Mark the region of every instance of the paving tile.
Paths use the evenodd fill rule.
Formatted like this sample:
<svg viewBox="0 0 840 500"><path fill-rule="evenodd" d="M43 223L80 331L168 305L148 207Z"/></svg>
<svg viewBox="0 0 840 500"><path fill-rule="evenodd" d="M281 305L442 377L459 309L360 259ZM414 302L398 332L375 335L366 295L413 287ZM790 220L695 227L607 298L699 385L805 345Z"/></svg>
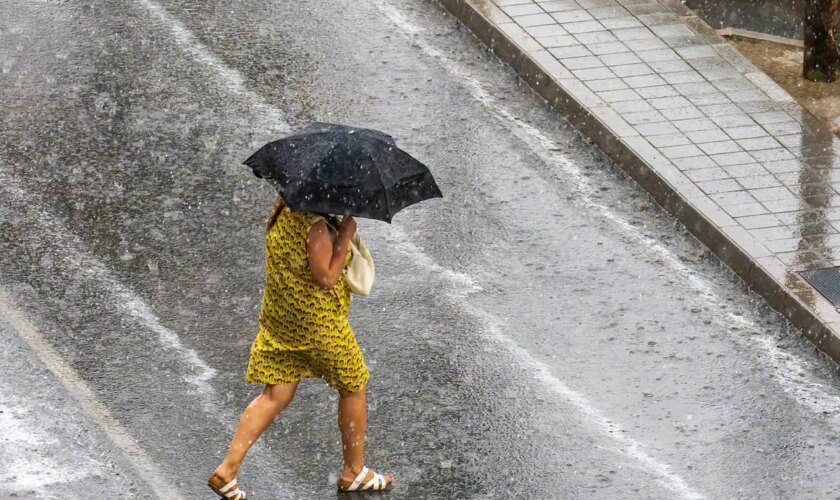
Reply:
<svg viewBox="0 0 840 500"><path fill-rule="evenodd" d="M740 164L736 164L723 167L723 168L728 174L734 178L740 179L746 177L766 176L771 174L760 164L756 163L744 163ZM755 187L771 187L769 186L752 186Z"/></svg>
<svg viewBox="0 0 840 500"><path fill-rule="evenodd" d="M798 249L800 244L801 240L800 238L792 238L788 239L784 239L780 240L769 241L765 243L766 247L771 251L776 254L781 253L792 252Z"/></svg>
<svg viewBox="0 0 840 500"><path fill-rule="evenodd" d="M672 59L674 60L652 61L650 64L651 68L658 74L663 75L667 73L680 72L692 71L692 68L685 62L679 59Z"/></svg>
<svg viewBox="0 0 840 500"><path fill-rule="evenodd" d="M727 153L710 155L710 158L718 165L724 167L742 164L754 163L755 159L749 153L743 152L736 152L734 153Z"/></svg>
<svg viewBox="0 0 840 500"><path fill-rule="evenodd" d="M769 213L767 209L759 203L755 202L756 203L749 203L733 205L722 207L727 214L735 218L747 216L764 214Z"/></svg>
<svg viewBox="0 0 840 500"><path fill-rule="evenodd" d="M755 113L751 115L755 122L761 125L768 125L772 124L777 123L789 122L791 119L790 115L782 111L775 111L777 112Z"/></svg>
<svg viewBox="0 0 840 500"><path fill-rule="evenodd" d="M644 61L650 63L672 60L679 60L679 55L671 49L664 49L660 50L653 50L636 52L639 57Z"/></svg>
<svg viewBox="0 0 840 500"><path fill-rule="evenodd" d="M740 91L726 91L726 95L734 102L745 103L753 101L770 102L768 96L762 92L757 90L744 90Z"/></svg>
<svg viewBox="0 0 840 500"><path fill-rule="evenodd" d="M630 4L623 3L629 12L635 15L639 15L657 13L667 13L668 9L660 4L655 2L643 3L634 2Z"/></svg>
<svg viewBox="0 0 840 500"><path fill-rule="evenodd" d="M616 76L609 68L603 67L589 69L575 70L571 72L579 79L585 81L603 79L615 78Z"/></svg>
<svg viewBox="0 0 840 500"><path fill-rule="evenodd" d="M566 35L567 33L560 25L556 24L549 25L533 26L525 28L526 32L532 36L538 39L545 37L552 37L562 35Z"/></svg>
<svg viewBox="0 0 840 500"><path fill-rule="evenodd" d="M672 97L653 98L648 101L650 105L659 110L669 108L688 107L692 106L690 102L685 98L680 96Z"/></svg>
<svg viewBox="0 0 840 500"><path fill-rule="evenodd" d="M645 123L652 123L665 121L666 117L654 110L648 111L633 113L627 113L622 116L632 125L637 125Z"/></svg>
<svg viewBox="0 0 840 500"><path fill-rule="evenodd" d="M699 148L709 155L713 155L727 153L736 153L741 151L740 146L735 141L727 140L725 141L713 142L700 144Z"/></svg>
<svg viewBox="0 0 840 500"><path fill-rule="evenodd" d="M648 25L653 32L658 36L663 38L672 37L685 37L693 35L693 33L689 28L682 24L671 24L651 25L642 21L643 23Z"/></svg>
<svg viewBox="0 0 840 500"><path fill-rule="evenodd" d="M677 24L681 22L678 17L671 13L667 13L657 12L658 13L647 14L643 14L636 16L641 22L647 26L679 26L688 29L684 24ZM660 36L664 36L662 34L656 33Z"/></svg>
<svg viewBox="0 0 840 500"><path fill-rule="evenodd" d="M705 82L705 79L696 71L677 71L679 72L666 73L661 75L664 80L671 84L692 83Z"/></svg>
<svg viewBox="0 0 840 500"><path fill-rule="evenodd" d="M686 132L715 129L719 127L708 119L702 118L704 119L696 119L676 121L673 123L681 132Z"/></svg>
<svg viewBox="0 0 840 500"><path fill-rule="evenodd" d="M733 103L721 103L719 104L705 105L700 107L704 114L710 117L715 117L729 115L735 115L740 113L740 109Z"/></svg>
<svg viewBox="0 0 840 500"><path fill-rule="evenodd" d="M613 0L576 0L578 4L587 9L603 7L607 6L611 6L615 7L619 4Z"/></svg>
<svg viewBox="0 0 840 500"><path fill-rule="evenodd" d="M724 170L719 167L711 167L709 168L691 169L686 171L685 174L688 178L694 182L700 183L706 181L721 180L730 178L728 174Z"/></svg>
<svg viewBox="0 0 840 500"><path fill-rule="evenodd" d="M542 14L537 14L520 16L516 16L512 19L522 27L527 27L543 25L547 25L554 24L556 21L548 14L544 13Z"/></svg>
<svg viewBox="0 0 840 500"><path fill-rule="evenodd" d="M731 115L727 115L710 117L711 120L719 126L723 128L731 128L738 127L755 125L755 123L747 114L733 114Z"/></svg>
<svg viewBox="0 0 840 500"><path fill-rule="evenodd" d="M629 28L644 26L634 17L612 17L610 18L601 18L599 19L602 25L607 29L611 30Z"/></svg>
<svg viewBox="0 0 840 500"><path fill-rule="evenodd" d="M603 31L606 29L597 21L584 21L582 22L578 22L568 23L562 24L563 28L570 33L574 34L583 33L593 32L598 31Z"/></svg>
<svg viewBox="0 0 840 500"><path fill-rule="evenodd" d="M639 52L657 50L662 50L669 49L668 45L658 39L641 39L639 40L632 40L627 42L631 47L634 52Z"/></svg>
<svg viewBox="0 0 840 500"><path fill-rule="evenodd" d="M647 27L635 27L631 28L626 28L612 29L611 31L613 35L620 40L625 42L637 40L650 39L656 39L656 36Z"/></svg>
<svg viewBox="0 0 840 500"><path fill-rule="evenodd" d="M659 151L669 159L676 159L697 156L702 156L704 153L694 145L683 145L679 146L675 146L659 148Z"/></svg>
<svg viewBox="0 0 840 500"><path fill-rule="evenodd" d="M632 53L625 53L623 54L609 54L598 56L604 64L608 66L614 66L630 64L638 64L642 62Z"/></svg>
<svg viewBox="0 0 840 500"><path fill-rule="evenodd" d="M618 90L599 92L597 94L603 101L609 103L613 102L626 101L631 101L636 100L640 98L638 94L634 90L630 89L623 90Z"/></svg>
<svg viewBox="0 0 840 500"><path fill-rule="evenodd" d="M616 112L624 114L627 113L634 113L650 111L654 111L654 108L646 102L642 100L638 100L640 101L624 102L611 104L611 108L615 110Z"/></svg>
<svg viewBox="0 0 840 500"><path fill-rule="evenodd" d="M741 77L740 73L732 67L725 64L721 67L712 67L712 61L708 61L704 63L700 62L706 60L695 60L691 62L692 66L698 69L701 69L701 73L705 79L712 82L717 81Z"/></svg>
<svg viewBox="0 0 840 500"><path fill-rule="evenodd" d="M677 129L669 122L660 122L658 123L641 124L634 127L640 134L646 137L651 136L678 133Z"/></svg>
<svg viewBox="0 0 840 500"><path fill-rule="evenodd" d="M632 88L637 89L647 87L657 86L661 85L665 85L665 81L657 75L650 74L652 75L648 75L629 77L623 78L625 83Z"/></svg>
<svg viewBox="0 0 840 500"><path fill-rule="evenodd" d="M668 119L673 121L680 120L702 118L703 116L702 112L698 109L692 106L687 107L673 108L661 110L661 113Z"/></svg>
<svg viewBox="0 0 840 500"><path fill-rule="evenodd" d="M550 13L572 10L577 10L581 7L576 3L572 1L564 0L554 0L552 1L547 1L539 3L543 10Z"/></svg>
<svg viewBox="0 0 840 500"><path fill-rule="evenodd" d="M569 45L571 46L549 48L549 52L557 58L567 69L583 69L593 67L602 67L603 65L598 59L594 57L588 49L582 45Z"/></svg>
<svg viewBox="0 0 840 500"><path fill-rule="evenodd" d="M767 187L773 187L782 186L781 182L778 181L775 176L769 174L765 175L752 176L744 177L740 177L736 179L739 183L747 189L751 189Z"/></svg>
<svg viewBox="0 0 840 500"><path fill-rule="evenodd" d="M764 129L756 125L750 125L752 126L747 126L725 127L724 129L730 137L737 140L740 139L745 139L762 137L767 135Z"/></svg>
<svg viewBox="0 0 840 500"><path fill-rule="evenodd" d="M705 43L705 40L699 35L692 32L690 35L666 36L661 39L672 48L680 48L693 46Z"/></svg>
<svg viewBox="0 0 840 500"><path fill-rule="evenodd" d="M550 15L558 22L562 24L565 23L571 23L595 20L584 8L579 10L571 10L555 12Z"/></svg>
<svg viewBox="0 0 840 500"><path fill-rule="evenodd" d="M761 202L788 199L795 199L796 197L791 191L784 187L774 187L755 189L749 191L752 196L757 200Z"/></svg>
<svg viewBox="0 0 840 500"><path fill-rule="evenodd" d="M676 49L677 53L684 59L689 60L705 58L717 58L718 56L714 49L707 45L695 45Z"/></svg>
<svg viewBox="0 0 840 500"><path fill-rule="evenodd" d="M610 66L610 68L614 73L620 77L628 77L649 74L653 73L652 69L647 64L642 63L638 64L633 64L614 66Z"/></svg>
<svg viewBox="0 0 840 500"><path fill-rule="evenodd" d="M589 14L596 19L600 20L611 19L623 18L624 17L628 19L636 19L628 16L630 15L622 6L615 6L613 7L601 7L590 9L588 9ZM609 30L612 27L605 25ZM630 26L621 26L624 27L632 27Z"/></svg>
<svg viewBox="0 0 840 500"><path fill-rule="evenodd" d="M599 56L606 55L625 54L629 56L630 49L627 46L620 42L611 42L613 43L593 44L589 45L588 47L591 52ZM634 60L637 59L634 54Z"/></svg>
<svg viewBox="0 0 840 500"><path fill-rule="evenodd" d="M592 91L598 92L627 89L627 85L620 79L616 78L610 78L612 79L595 80L584 82Z"/></svg>
<svg viewBox="0 0 840 500"><path fill-rule="evenodd" d="M734 78L722 80L714 81L713 85L723 92L731 91L750 90L754 88L754 85L749 80L742 78Z"/></svg>
<svg viewBox="0 0 840 500"><path fill-rule="evenodd" d="M660 98L675 98L680 97L677 91L672 86L666 85L661 85L663 86L649 87L638 89L639 94L646 99L650 100Z"/></svg>
<svg viewBox="0 0 840 500"><path fill-rule="evenodd" d="M686 172L696 169L704 169L713 168L717 166L708 156L698 156L689 158L677 159L673 161L674 165L678 167L681 171Z"/></svg>
<svg viewBox="0 0 840 500"><path fill-rule="evenodd" d="M528 3L532 3L532 0L494 0L495 4L500 7L504 6L521 4Z"/></svg>
<svg viewBox="0 0 840 500"><path fill-rule="evenodd" d="M776 227L771 227L751 230L750 233L755 237L764 242L768 242L778 240L790 239L795 237L796 235L793 230L785 226L778 226Z"/></svg>
<svg viewBox="0 0 840 500"><path fill-rule="evenodd" d="M555 36L541 37L536 38L537 42L544 47L548 49L562 47L579 47L587 55L592 54L586 48L581 46L577 40L572 35L559 35Z"/></svg>
<svg viewBox="0 0 840 500"><path fill-rule="evenodd" d="M586 45L606 43L613 43L618 42L618 39L608 31L595 31L597 32L581 33L575 35L579 42Z"/></svg>
<svg viewBox="0 0 840 500"><path fill-rule="evenodd" d="M763 215L759 215L740 217L735 219L741 226L747 229L758 229L776 227L782 225L778 218L772 214L765 214Z"/></svg>
<svg viewBox="0 0 840 500"><path fill-rule="evenodd" d="M501 6L501 9L507 14L512 17L527 15L532 14L543 14L544 12L537 3L527 3L526 4L522 4L506 6Z"/></svg>
<svg viewBox="0 0 840 500"><path fill-rule="evenodd" d="M729 102L729 99L723 94L716 91L707 94L689 95L686 96L692 103L699 106L703 105L716 104L720 104Z"/></svg>
<svg viewBox="0 0 840 500"><path fill-rule="evenodd" d="M696 83L688 83L674 84L674 88L683 96L703 95L707 95L716 91L708 82L698 82Z"/></svg>
<svg viewBox="0 0 840 500"><path fill-rule="evenodd" d="M788 199L784 200L765 201L761 204L771 213L780 213L796 211L802 207L802 202L797 199Z"/></svg>
<svg viewBox="0 0 840 500"><path fill-rule="evenodd" d="M797 121L792 120L788 121L771 123L762 123L761 125L770 133L774 135L795 134L802 134L803 128Z"/></svg>
<svg viewBox="0 0 840 500"><path fill-rule="evenodd" d="M744 150L749 151L768 149L780 148L783 146L771 137L762 137L760 138L738 140L738 143Z"/></svg>
<svg viewBox="0 0 840 500"><path fill-rule="evenodd" d="M776 102L766 101L768 102L749 102L739 103L739 107L748 114L765 112L776 111L780 111L781 109Z"/></svg>
<svg viewBox="0 0 840 500"><path fill-rule="evenodd" d="M734 180L732 179L721 179L719 180L714 180L702 182L698 182L697 185L705 194L715 194L738 191L743 191L743 187Z"/></svg>
<svg viewBox="0 0 840 500"><path fill-rule="evenodd" d="M788 147L796 147L801 145L803 140L803 134L797 134L783 135L779 136L774 134L776 140L780 142L783 146ZM774 133L769 131L767 132Z"/></svg>
<svg viewBox="0 0 840 500"><path fill-rule="evenodd" d="M653 136L649 136L648 140L653 146L658 148L662 147L691 144L690 143L689 139L682 134L679 133L669 134Z"/></svg>
<svg viewBox="0 0 840 500"><path fill-rule="evenodd" d="M791 159L795 158L790 152L785 149L780 148L778 149L772 149L753 151L749 152L757 161L762 162L776 161L780 160Z"/></svg>
<svg viewBox="0 0 840 500"><path fill-rule="evenodd" d="M713 130L692 131L685 134L690 140L696 144L728 140L729 138L722 130L718 129L711 129Z"/></svg>

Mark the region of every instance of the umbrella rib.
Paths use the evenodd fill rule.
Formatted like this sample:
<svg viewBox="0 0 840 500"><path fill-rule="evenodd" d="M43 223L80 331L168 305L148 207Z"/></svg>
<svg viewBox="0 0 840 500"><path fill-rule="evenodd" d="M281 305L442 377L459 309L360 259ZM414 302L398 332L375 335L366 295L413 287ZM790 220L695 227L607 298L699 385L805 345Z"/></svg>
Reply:
<svg viewBox="0 0 840 500"><path fill-rule="evenodd" d="M390 199L388 194L388 190L382 178L381 171L380 169L377 169L377 173L384 192L385 193L386 203L386 207L389 218L390 216L390 209L391 211L390 203Z"/></svg>

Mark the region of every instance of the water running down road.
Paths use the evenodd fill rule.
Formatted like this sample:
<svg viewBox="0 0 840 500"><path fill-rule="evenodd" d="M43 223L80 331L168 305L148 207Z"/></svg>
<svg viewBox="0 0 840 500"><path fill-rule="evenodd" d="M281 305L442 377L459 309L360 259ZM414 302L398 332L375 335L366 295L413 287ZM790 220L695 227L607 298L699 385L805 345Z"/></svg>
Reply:
<svg viewBox="0 0 840 500"><path fill-rule="evenodd" d="M239 163L253 148L311 119L359 123L394 132L401 145L432 166L446 199L405 210L391 227L363 220L359 229L371 243L379 273L375 295L354 301L351 318L372 369L369 464L397 473L396 498L679 498L830 497L836 489L838 400L835 369L820 359L637 189L536 98L431 2L241 2L233 9L226 2L34 3L13 0L0 7L0 102L7 111L0 119L0 256L0 283L62 358L184 498L205 497L204 478L221 456L236 416L255 390L242 381L262 283L261 225L272 194ZM249 458L240 480L259 498L325 498L340 463L334 397L323 384L310 382ZM43 484L10 481L0 491L35 491L46 499L77 479L67 477ZM31 453L0 440L17 469L38 466ZM122 499L126 485L115 479L102 487ZM121 473L141 485L128 458L120 461Z"/></svg>

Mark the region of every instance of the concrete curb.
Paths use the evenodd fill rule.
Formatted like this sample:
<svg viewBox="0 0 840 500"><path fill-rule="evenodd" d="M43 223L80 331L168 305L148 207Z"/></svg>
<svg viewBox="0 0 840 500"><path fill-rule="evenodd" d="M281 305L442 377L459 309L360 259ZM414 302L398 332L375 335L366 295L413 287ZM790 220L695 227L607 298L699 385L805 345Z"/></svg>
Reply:
<svg viewBox="0 0 840 500"><path fill-rule="evenodd" d="M827 321L819 316L836 316L837 312L831 304L820 296L814 297L809 306L802 299L803 292L818 295L803 279L770 253L762 257L762 249L741 247L750 244L753 238L738 226L728 224L729 217L702 196L686 197L686 188L697 189L684 185L682 176L669 176L667 169L657 168L657 160L667 161L647 140L635 133L618 114L607 108L595 94L590 92L553 58L541 60L529 53L543 48L530 46L533 41L497 6L483 0L439 0L440 4L460 21L504 62L510 65L549 105L600 147L625 171L652 196L657 203L674 216L695 236L768 302L770 306L781 313L821 350L836 362L840 364L840 337L836 333L840 324ZM703 22L680 5L674 7L669 7L694 25ZM720 39L711 27L701 30ZM578 97L573 97L568 91L575 86ZM786 94L779 102L790 101ZM631 129L621 134L622 127Z"/></svg>

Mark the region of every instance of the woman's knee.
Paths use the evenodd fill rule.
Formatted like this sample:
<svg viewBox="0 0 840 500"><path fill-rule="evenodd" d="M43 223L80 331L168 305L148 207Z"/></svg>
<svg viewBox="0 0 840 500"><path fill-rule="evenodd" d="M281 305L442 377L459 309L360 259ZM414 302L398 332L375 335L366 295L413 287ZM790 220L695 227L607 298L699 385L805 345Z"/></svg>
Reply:
<svg viewBox="0 0 840 500"><path fill-rule="evenodd" d="M263 395L267 400L268 402L277 407L278 411L283 410L291 401L295 393L297 386L297 382L286 384L266 385L263 391Z"/></svg>

